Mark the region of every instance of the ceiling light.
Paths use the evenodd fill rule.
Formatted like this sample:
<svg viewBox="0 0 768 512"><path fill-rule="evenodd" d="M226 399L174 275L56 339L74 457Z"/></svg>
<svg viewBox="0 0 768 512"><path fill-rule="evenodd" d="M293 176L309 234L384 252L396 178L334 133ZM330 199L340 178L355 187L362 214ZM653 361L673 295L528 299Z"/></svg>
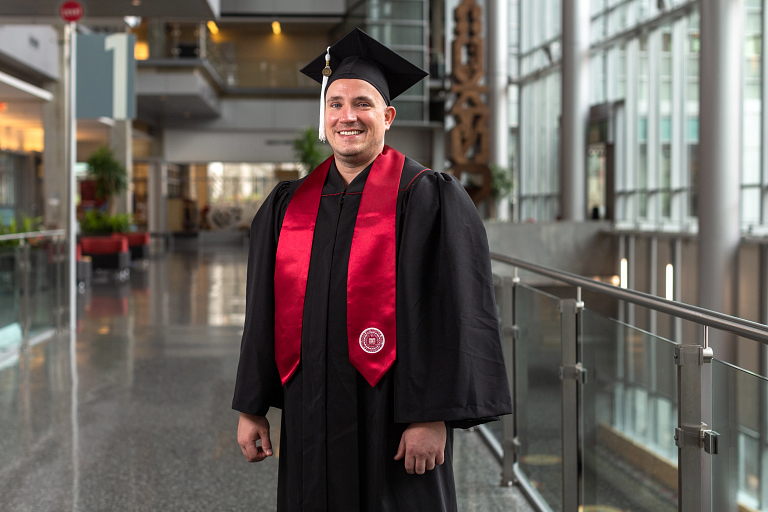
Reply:
<svg viewBox="0 0 768 512"><path fill-rule="evenodd" d="M219 33L219 29L215 22L211 20L207 22L207 26L209 30L213 35L217 35Z"/></svg>
<svg viewBox="0 0 768 512"><path fill-rule="evenodd" d="M141 24L142 18L138 16L126 16L123 18L125 23L131 28L135 28Z"/></svg>
<svg viewBox="0 0 768 512"><path fill-rule="evenodd" d="M281 32L281 26L279 22L280 21L273 21L272 24L272 28L273 32L275 35L279 35Z"/></svg>

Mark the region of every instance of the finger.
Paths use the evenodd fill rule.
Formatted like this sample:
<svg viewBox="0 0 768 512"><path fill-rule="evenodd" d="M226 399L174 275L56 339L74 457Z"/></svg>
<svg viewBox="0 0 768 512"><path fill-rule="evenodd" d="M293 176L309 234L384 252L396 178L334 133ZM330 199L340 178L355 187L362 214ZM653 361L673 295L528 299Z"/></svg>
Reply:
<svg viewBox="0 0 768 512"><path fill-rule="evenodd" d="M273 453L270 436L268 428L266 431L260 432L261 446L266 455L264 456L271 456Z"/></svg>
<svg viewBox="0 0 768 512"><path fill-rule="evenodd" d="M437 454L435 462L438 465L442 465L444 462L444 450L442 450Z"/></svg>
<svg viewBox="0 0 768 512"><path fill-rule="evenodd" d="M408 455L405 458L405 468L407 473L410 474L414 474L415 468L415 464L416 460L414 456Z"/></svg>
<svg viewBox="0 0 768 512"><path fill-rule="evenodd" d="M415 459L415 472L420 475L424 474L426 469L426 459L423 457L419 457Z"/></svg>
<svg viewBox="0 0 768 512"><path fill-rule="evenodd" d="M258 447L253 443L248 443L243 449L245 457L248 462L257 462L263 459L259 455Z"/></svg>
<svg viewBox="0 0 768 512"><path fill-rule="evenodd" d="M435 467L436 462L434 458L430 457L428 458L427 458L425 462L425 466L426 470L433 470Z"/></svg>
<svg viewBox="0 0 768 512"><path fill-rule="evenodd" d="M398 460L402 459L405 455L405 445L403 437L401 435L401 438L394 460Z"/></svg>

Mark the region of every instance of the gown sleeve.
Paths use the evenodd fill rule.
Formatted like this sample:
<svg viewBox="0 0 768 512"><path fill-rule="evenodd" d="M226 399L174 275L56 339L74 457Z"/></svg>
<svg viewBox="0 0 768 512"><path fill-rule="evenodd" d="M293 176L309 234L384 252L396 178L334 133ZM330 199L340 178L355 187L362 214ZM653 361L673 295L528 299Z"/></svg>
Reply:
<svg viewBox="0 0 768 512"><path fill-rule="evenodd" d="M275 259L280 228L290 196L289 192L290 182L280 182L265 200L252 222L250 233L250 247L248 260L246 290L246 312L232 408L241 412L262 416L266 415L270 406L282 407L283 393L274 353L274 281Z"/></svg>
<svg viewBox="0 0 768 512"><path fill-rule="evenodd" d="M465 428L495 419L500 415L512 413L512 406L501 344L486 232L475 206L458 180L450 175L428 171L409 187L402 223L398 262L398 304L405 306L399 309L398 324L397 357L394 369L394 419L399 423L446 421L453 427Z"/></svg>

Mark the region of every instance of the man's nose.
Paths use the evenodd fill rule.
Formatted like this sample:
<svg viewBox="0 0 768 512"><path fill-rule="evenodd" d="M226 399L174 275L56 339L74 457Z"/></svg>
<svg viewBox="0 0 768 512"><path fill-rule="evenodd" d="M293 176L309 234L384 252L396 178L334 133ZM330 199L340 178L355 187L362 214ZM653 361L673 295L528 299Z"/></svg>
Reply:
<svg viewBox="0 0 768 512"><path fill-rule="evenodd" d="M344 106L341 111L340 122L352 122L356 121L356 112L352 106Z"/></svg>

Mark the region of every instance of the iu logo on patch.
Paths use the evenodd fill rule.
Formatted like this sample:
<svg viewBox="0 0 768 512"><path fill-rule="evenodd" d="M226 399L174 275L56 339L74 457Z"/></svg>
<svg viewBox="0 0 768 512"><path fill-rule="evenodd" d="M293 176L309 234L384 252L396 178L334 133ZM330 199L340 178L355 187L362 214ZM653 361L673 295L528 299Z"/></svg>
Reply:
<svg viewBox="0 0 768 512"><path fill-rule="evenodd" d="M359 338L359 342L362 349L367 353L371 354L379 352L383 347L385 342L385 338L382 332L376 328L366 328L361 334Z"/></svg>

